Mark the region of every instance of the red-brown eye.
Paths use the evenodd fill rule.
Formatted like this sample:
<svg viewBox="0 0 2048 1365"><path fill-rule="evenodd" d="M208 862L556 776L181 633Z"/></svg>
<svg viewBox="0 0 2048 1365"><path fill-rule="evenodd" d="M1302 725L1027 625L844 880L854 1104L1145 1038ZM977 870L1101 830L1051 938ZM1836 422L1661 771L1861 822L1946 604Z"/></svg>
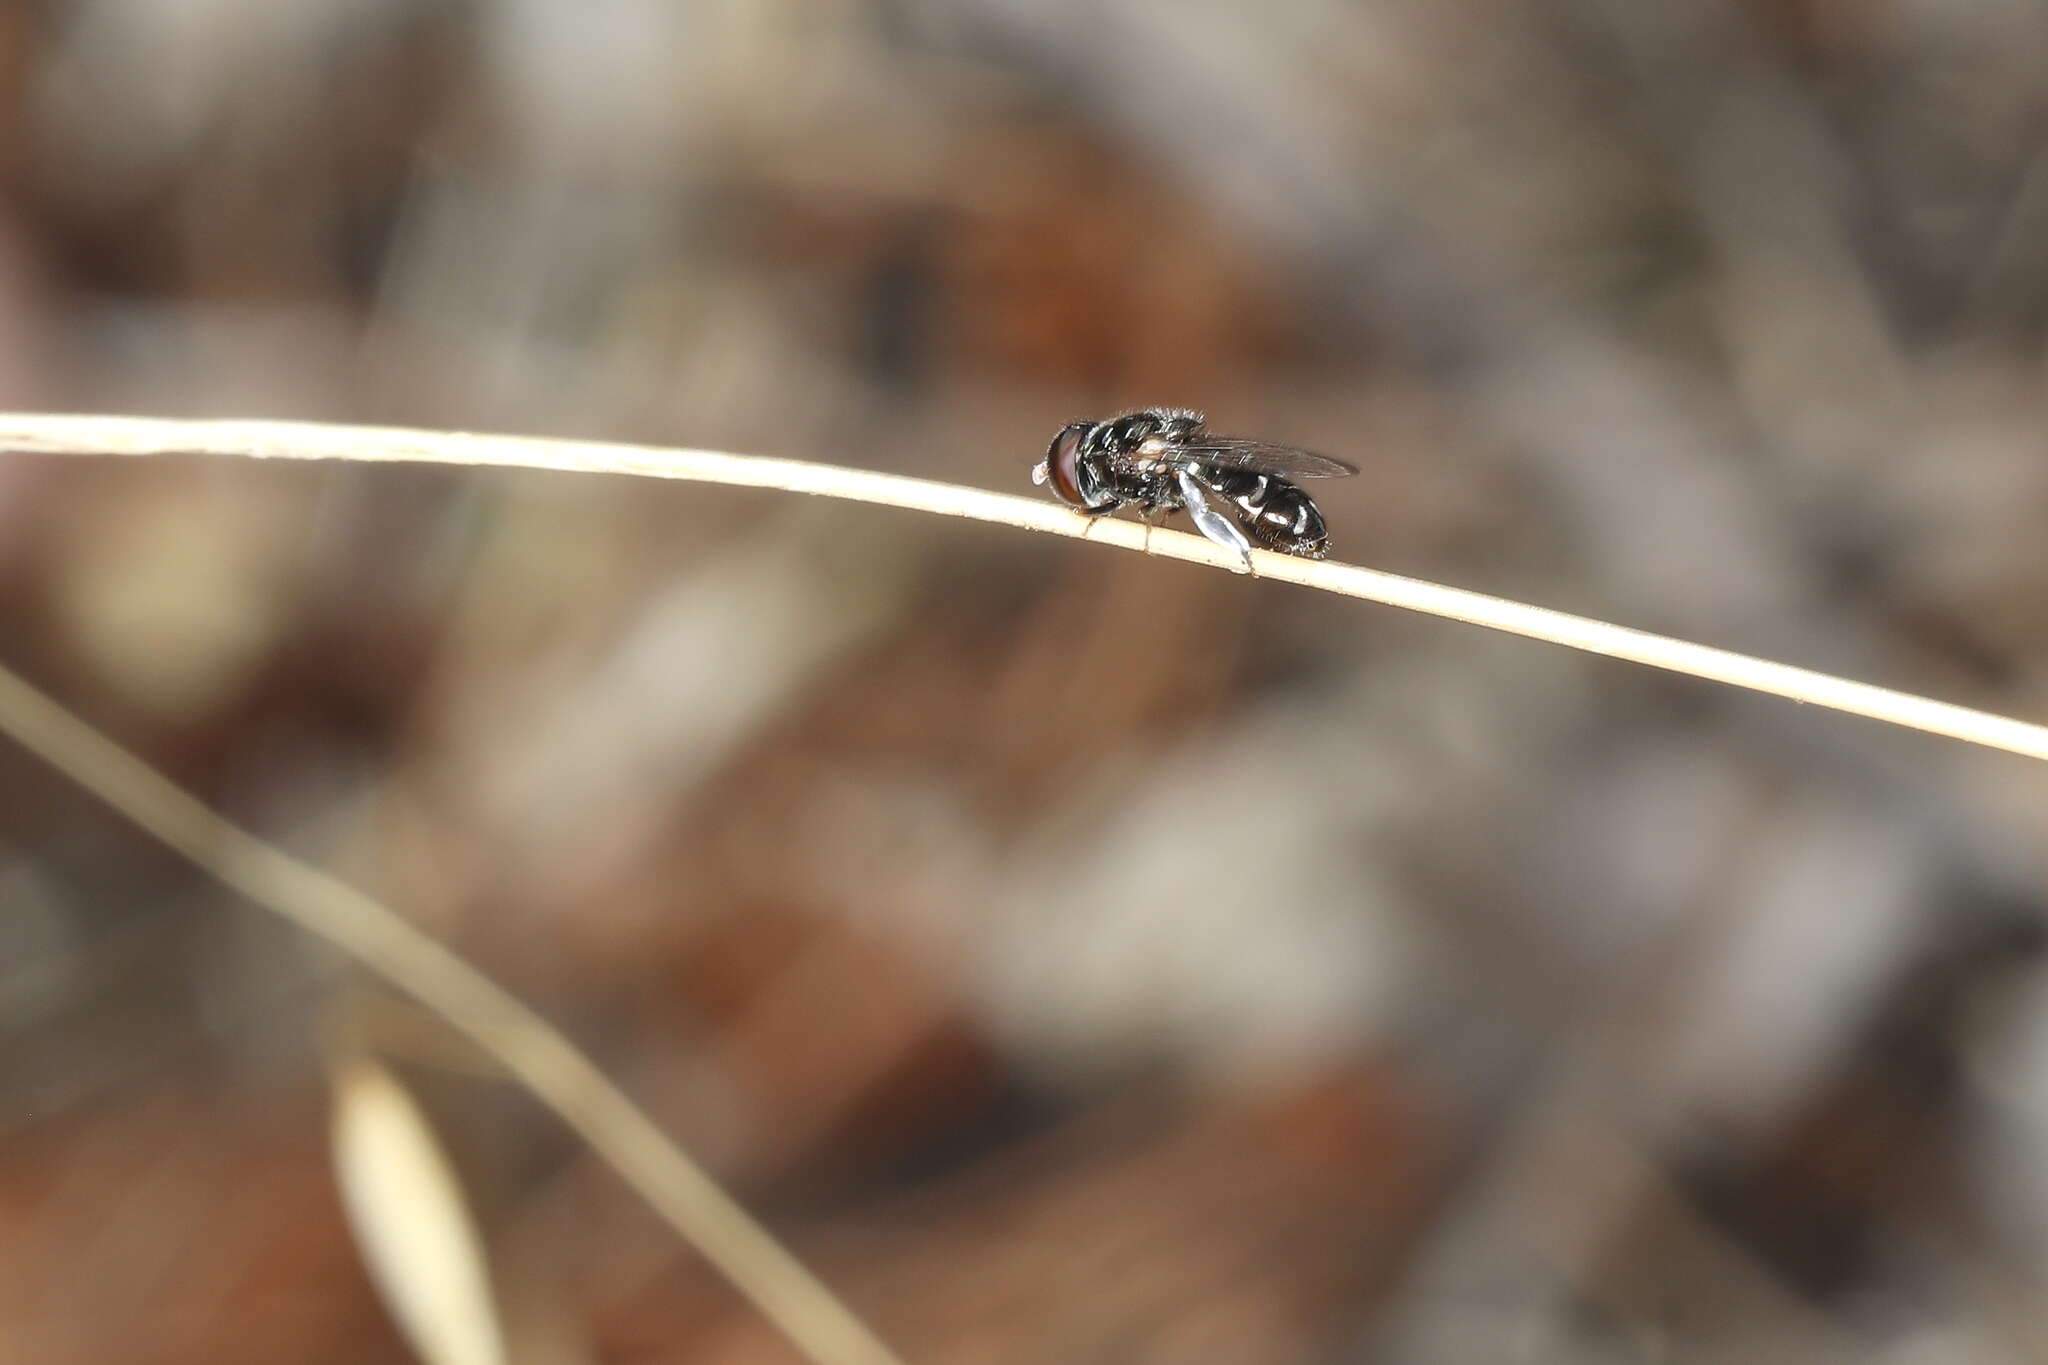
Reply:
<svg viewBox="0 0 2048 1365"><path fill-rule="evenodd" d="M1080 488L1078 464L1081 442L1091 425L1086 423L1077 423L1066 427L1055 437L1048 450L1046 467L1051 488L1060 499L1071 506L1086 509L1089 505Z"/></svg>

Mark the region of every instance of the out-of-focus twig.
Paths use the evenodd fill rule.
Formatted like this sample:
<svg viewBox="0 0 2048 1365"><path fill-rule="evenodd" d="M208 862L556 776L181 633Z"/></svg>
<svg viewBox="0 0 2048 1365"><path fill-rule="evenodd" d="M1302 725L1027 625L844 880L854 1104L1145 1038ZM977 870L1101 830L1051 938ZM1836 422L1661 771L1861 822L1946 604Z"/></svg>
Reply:
<svg viewBox="0 0 2048 1365"><path fill-rule="evenodd" d="M0 729L161 841L252 900L337 947L443 1016L554 1111L817 1365L900 1365L900 1361L869 1329L661 1131L603 1072L554 1028L461 957L381 903L234 825L7 670L0 666Z"/></svg>
<svg viewBox="0 0 2048 1365"><path fill-rule="evenodd" d="M272 421L202 421L78 415L0 414L0 449L67 455L211 454L263 458L435 463L634 475L786 490L975 519L1098 541L1175 559L1231 568L1236 559L1200 537L1081 515L1050 502L915 478L792 460L627 444ZM1257 575L1388 604L2037 758L2048 758L2048 727L1570 614L1356 566L1253 551Z"/></svg>

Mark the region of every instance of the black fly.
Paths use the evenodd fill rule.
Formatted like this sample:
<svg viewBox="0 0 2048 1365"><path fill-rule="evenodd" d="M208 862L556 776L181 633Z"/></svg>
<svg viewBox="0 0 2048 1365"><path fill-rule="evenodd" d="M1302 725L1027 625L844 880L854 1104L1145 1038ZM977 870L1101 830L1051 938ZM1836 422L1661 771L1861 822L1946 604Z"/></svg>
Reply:
<svg viewBox="0 0 2048 1365"><path fill-rule="evenodd" d="M1238 556L1244 572L1250 572L1250 544L1302 557L1321 559L1329 552L1327 529L1318 507L1293 480L1355 475L1352 465L1289 446L1205 432L1203 414L1191 410L1156 408L1130 412L1103 421L1069 423L1052 441L1045 459L1032 470L1033 482L1047 486L1065 504L1094 516L1136 506L1148 517L1185 509L1206 538ZM1234 512L1234 521L1217 510L1211 499L1220 500Z"/></svg>

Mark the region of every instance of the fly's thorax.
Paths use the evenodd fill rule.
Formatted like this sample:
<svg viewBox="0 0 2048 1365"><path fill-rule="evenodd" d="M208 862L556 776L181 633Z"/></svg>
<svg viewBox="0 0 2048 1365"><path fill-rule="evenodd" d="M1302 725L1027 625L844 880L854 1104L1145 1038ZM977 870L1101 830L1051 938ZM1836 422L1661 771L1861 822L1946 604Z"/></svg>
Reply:
<svg viewBox="0 0 2048 1365"><path fill-rule="evenodd" d="M1095 436L1101 447L1110 453L1128 458L1136 455L1141 448L1160 443L1168 445L1184 442L1203 428L1203 415L1192 410L1155 408L1129 412L1107 419L1097 425Z"/></svg>
<svg viewBox="0 0 2048 1365"><path fill-rule="evenodd" d="M1202 427L1202 415L1190 410L1149 409L1115 418L1104 424L1106 446L1125 471L1140 478L1169 479L1176 459L1187 443Z"/></svg>
<svg viewBox="0 0 2048 1365"><path fill-rule="evenodd" d="M1138 442L1126 457L1134 469L1141 473L1153 475L1163 475L1167 472L1169 460L1180 447L1182 443L1161 434L1154 434Z"/></svg>

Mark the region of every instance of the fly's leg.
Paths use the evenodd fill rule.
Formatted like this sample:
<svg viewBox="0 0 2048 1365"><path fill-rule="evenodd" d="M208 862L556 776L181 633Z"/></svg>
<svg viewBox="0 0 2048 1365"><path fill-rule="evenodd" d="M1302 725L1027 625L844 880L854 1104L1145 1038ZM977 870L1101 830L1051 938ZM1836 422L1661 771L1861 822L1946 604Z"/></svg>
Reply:
<svg viewBox="0 0 2048 1365"><path fill-rule="evenodd" d="M1040 461L1031 471L1031 479L1034 485L1043 486L1050 480L1050 461ZM1085 540L1090 537L1093 527L1102 514L1110 509L1093 510L1079 509L1087 519L1083 525L1081 538Z"/></svg>
<svg viewBox="0 0 2048 1365"><path fill-rule="evenodd" d="M1176 470L1176 478L1187 510L1202 534L1218 546L1236 555L1241 565L1232 571L1249 574L1252 570L1249 554L1250 545L1240 528L1231 520L1214 509L1201 486L1187 469Z"/></svg>
<svg viewBox="0 0 2048 1365"><path fill-rule="evenodd" d="M1149 555L1150 538L1153 530L1163 519L1165 515L1170 514L1172 508L1161 504L1147 504L1142 514L1143 536L1141 543L1141 553Z"/></svg>

